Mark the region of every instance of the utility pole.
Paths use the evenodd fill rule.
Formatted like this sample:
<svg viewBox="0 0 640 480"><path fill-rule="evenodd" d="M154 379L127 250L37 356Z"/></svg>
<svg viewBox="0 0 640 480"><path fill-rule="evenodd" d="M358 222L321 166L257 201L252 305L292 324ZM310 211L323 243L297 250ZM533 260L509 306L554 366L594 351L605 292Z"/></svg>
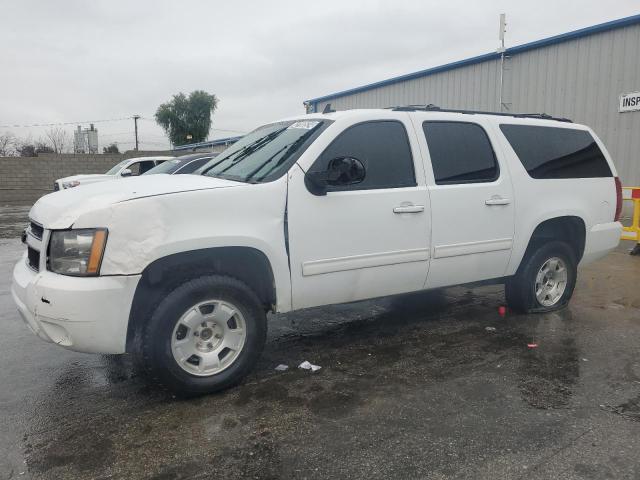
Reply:
<svg viewBox="0 0 640 480"><path fill-rule="evenodd" d="M134 121L135 137L135 151L138 151L139 147L138 140L138 126L137 122L140 117L139 115L134 115L133 117Z"/></svg>

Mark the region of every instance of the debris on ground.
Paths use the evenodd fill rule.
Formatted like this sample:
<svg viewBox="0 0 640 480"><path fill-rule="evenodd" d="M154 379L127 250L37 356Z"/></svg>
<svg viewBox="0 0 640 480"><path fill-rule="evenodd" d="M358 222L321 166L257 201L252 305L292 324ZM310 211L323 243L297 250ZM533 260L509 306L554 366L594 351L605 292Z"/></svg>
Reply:
<svg viewBox="0 0 640 480"><path fill-rule="evenodd" d="M280 364L274 368L276 369L274 370L279 371L284 371L288 370L289 366L284 364Z"/></svg>
<svg viewBox="0 0 640 480"><path fill-rule="evenodd" d="M633 398L629 399L628 401L618 405L602 404L601 403L600 408L604 410L624 417L636 421L640 421L640 396Z"/></svg>
<svg viewBox="0 0 640 480"><path fill-rule="evenodd" d="M536 348L538 348L538 344L536 343L529 343L528 342L527 347L531 349Z"/></svg>
<svg viewBox="0 0 640 480"><path fill-rule="evenodd" d="M321 369L323 367L316 365L312 364L307 361L305 361L300 364L298 368L308 370L312 370L310 371L314 372Z"/></svg>
<svg viewBox="0 0 640 480"><path fill-rule="evenodd" d="M485 326L485 330L489 332L492 332L496 331L496 328L491 326L487 326L486 328Z"/></svg>

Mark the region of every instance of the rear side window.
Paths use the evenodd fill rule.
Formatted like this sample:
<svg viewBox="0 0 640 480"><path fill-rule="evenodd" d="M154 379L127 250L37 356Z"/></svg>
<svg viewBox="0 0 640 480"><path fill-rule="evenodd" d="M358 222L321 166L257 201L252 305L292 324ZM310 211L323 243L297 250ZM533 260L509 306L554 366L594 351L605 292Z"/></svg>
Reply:
<svg viewBox="0 0 640 480"><path fill-rule="evenodd" d="M354 125L343 132L329 145L314 164L312 171L325 171L330 161L338 157L354 157L362 162L366 170L366 176L362 182L352 185L341 187L330 187L328 191L392 188L408 187L416 185L413 161L408 136L403 124L396 121L373 121Z"/></svg>
<svg viewBox="0 0 640 480"><path fill-rule="evenodd" d="M536 179L555 179L578 178L612 177L612 172L602 152L589 132L577 129L523 125L517 125L501 124L500 128L530 176Z"/></svg>
<svg viewBox="0 0 640 480"><path fill-rule="evenodd" d="M430 155L436 183L437 185L492 182L499 177L499 167L492 146L486 133L482 127L473 123L429 121L422 123Z"/></svg>

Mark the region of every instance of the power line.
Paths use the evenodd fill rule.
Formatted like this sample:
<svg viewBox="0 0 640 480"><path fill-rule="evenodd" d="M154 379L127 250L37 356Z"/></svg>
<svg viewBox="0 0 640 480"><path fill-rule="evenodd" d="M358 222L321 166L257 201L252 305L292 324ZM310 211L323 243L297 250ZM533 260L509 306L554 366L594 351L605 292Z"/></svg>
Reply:
<svg viewBox="0 0 640 480"><path fill-rule="evenodd" d="M246 134L248 132L244 131L230 129L210 128L210 130L225 132L236 133ZM141 116L140 118L141 120L150 121L154 121L155 123L155 119L151 118L148 118L148 116Z"/></svg>
<svg viewBox="0 0 640 480"><path fill-rule="evenodd" d="M120 121L129 120L134 117L125 117L121 118L108 119L94 120L89 120L69 122L46 123L36 124L12 124L0 125L0 128L19 128L42 127L52 126L69 125L79 124L94 123L100 123Z"/></svg>
<svg viewBox="0 0 640 480"><path fill-rule="evenodd" d="M22 128L45 127L68 125L74 125L92 123L103 123L130 120L136 116L131 116L127 117L107 119L75 121L47 123L23 124L6 124L0 125L0 128ZM229 129L212 128L209 130L224 132L246 134L246 132L244 131ZM144 117L140 115L139 119L147 121L156 121L153 119Z"/></svg>
<svg viewBox="0 0 640 480"><path fill-rule="evenodd" d="M132 135L132 132L130 131L128 131L126 132L105 133L100 133L100 137L114 136L123 135Z"/></svg>

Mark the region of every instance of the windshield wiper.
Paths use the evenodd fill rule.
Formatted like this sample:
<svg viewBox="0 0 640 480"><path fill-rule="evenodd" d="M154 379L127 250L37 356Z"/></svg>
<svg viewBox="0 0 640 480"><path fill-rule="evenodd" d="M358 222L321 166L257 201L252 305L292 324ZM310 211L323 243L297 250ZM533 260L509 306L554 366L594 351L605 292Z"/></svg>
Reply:
<svg viewBox="0 0 640 480"><path fill-rule="evenodd" d="M248 182L250 179L263 168L271 162L276 156L280 154L296 142L292 142L292 143L284 146L274 154L252 171L245 177ZM285 155L283 158L287 158ZM261 177L262 178L265 176Z"/></svg>
<svg viewBox="0 0 640 480"><path fill-rule="evenodd" d="M246 158L254 152L265 145L270 142L278 136L285 130L289 127L284 127L256 140L250 144L242 148L238 156L234 157L231 161L230 165L224 168L218 173L222 173L230 169L235 166L241 161ZM228 160L231 158L229 156L224 160Z"/></svg>
<svg viewBox="0 0 640 480"><path fill-rule="evenodd" d="M220 159L201 173L203 175L207 175L209 171L224 162L231 159L232 164L221 171L222 172L234 165L239 161L247 156L264 143L273 139L288 127L284 127L271 133L257 139L247 145L223 158ZM236 155L238 157L231 158Z"/></svg>
<svg viewBox="0 0 640 480"><path fill-rule="evenodd" d="M270 157L257 168L250 172L245 178L247 182L274 159L278 155L284 151L288 150L282 158L266 172L255 181L258 182L262 180L287 160L312 134L322 123L319 123L292 143L285 146Z"/></svg>

